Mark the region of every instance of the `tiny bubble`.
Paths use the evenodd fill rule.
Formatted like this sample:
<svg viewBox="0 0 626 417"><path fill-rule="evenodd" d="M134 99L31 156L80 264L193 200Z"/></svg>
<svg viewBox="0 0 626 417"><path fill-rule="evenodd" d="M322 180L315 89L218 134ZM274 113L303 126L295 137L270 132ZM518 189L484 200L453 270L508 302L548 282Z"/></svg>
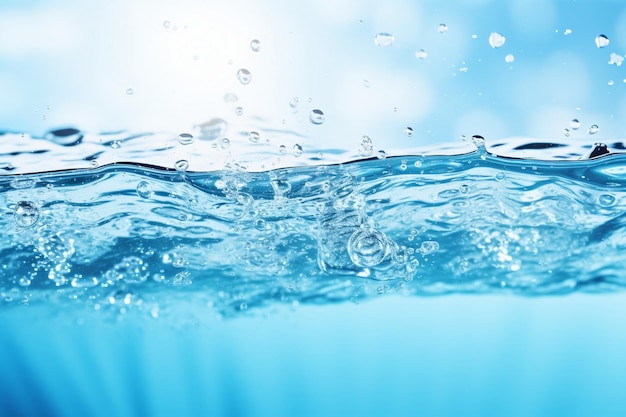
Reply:
<svg viewBox="0 0 626 417"><path fill-rule="evenodd" d="M428 54L427 53L424 49L419 49L415 54L415 56L419 59L423 59L427 58Z"/></svg>
<svg viewBox="0 0 626 417"><path fill-rule="evenodd" d="M505 56L505 62L509 63L513 63L515 59L514 55L513 54L509 54Z"/></svg>
<svg viewBox="0 0 626 417"><path fill-rule="evenodd" d="M497 32L492 32L490 35L488 40L491 47L494 48L498 48L504 45L506 38L501 34Z"/></svg>
<svg viewBox="0 0 626 417"><path fill-rule="evenodd" d="M593 135L598 133L599 131L599 126L594 124L595 125L590 126L590 128L588 130L588 134Z"/></svg>
<svg viewBox="0 0 626 417"><path fill-rule="evenodd" d="M251 131L248 135L249 141L253 143L258 143L260 139L260 135L259 133L255 131Z"/></svg>
<svg viewBox="0 0 626 417"><path fill-rule="evenodd" d="M405 127L404 132L406 135L406 136L410 137L412 136L414 131L413 130L411 127Z"/></svg>
<svg viewBox="0 0 626 417"><path fill-rule="evenodd" d="M565 29L564 34L565 36L566 34L566 36L571 34L572 32L572 30L568 28L569 29Z"/></svg>
<svg viewBox="0 0 626 417"><path fill-rule="evenodd" d="M149 182L144 180L145 181L141 181L137 184L136 191L139 197L147 199L152 197L153 193L152 187L150 183Z"/></svg>
<svg viewBox="0 0 626 417"><path fill-rule="evenodd" d="M251 81L252 75L248 69L242 68L237 71L237 77L241 84L246 85L250 83Z"/></svg>
<svg viewBox="0 0 626 417"><path fill-rule="evenodd" d="M261 44L259 40L257 39L255 39L250 42L250 47L253 52L259 52L261 48Z"/></svg>
<svg viewBox="0 0 626 417"><path fill-rule="evenodd" d="M221 141L221 147L222 149L226 149L230 148L231 144L230 139L226 138L222 138Z"/></svg>
<svg viewBox="0 0 626 417"><path fill-rule="evenodd" d="M171 22L169 20L165 20L164 22L163 20L163 26L165 29L169 29L171 26Z"/></svg>
<svg viewBox="0 0 626 417"><path fill-rule="evenodd" d="M446 24L441 23L440 25L439 23L438 29L439 33L443 34L444 33L448 30L448 28Z"/></svg>
<svg viewBox="0 0 626 417"><path fill-rule="evenodd" d="M235 109L235 113L238 117L239 116L243 115L243 108L241 107L236 107Z"/></svg>

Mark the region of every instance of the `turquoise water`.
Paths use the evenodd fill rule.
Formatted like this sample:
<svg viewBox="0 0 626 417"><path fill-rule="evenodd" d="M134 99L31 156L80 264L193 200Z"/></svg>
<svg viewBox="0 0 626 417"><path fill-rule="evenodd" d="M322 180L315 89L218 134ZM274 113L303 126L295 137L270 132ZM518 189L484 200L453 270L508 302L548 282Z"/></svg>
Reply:
<svg viewBox="0 0 626 417"><path fill-rule="evenodd" d="M459 0L445 3L420 1L325 1L289 4L279 1L116 0L105 2L10 0L0 3L0 407L0 416L625 416L625 318L626 154L624 146L626 11L620 2Z"/></svg>

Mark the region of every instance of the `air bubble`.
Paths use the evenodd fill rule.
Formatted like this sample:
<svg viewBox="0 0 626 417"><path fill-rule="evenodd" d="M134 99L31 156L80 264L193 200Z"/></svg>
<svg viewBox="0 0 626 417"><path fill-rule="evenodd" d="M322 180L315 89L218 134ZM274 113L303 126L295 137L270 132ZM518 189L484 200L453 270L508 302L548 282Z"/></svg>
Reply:
<svg viewBox="0 0 626 417"><path fill-rule="evenodd" d="M255 39L250 42L250 47L253 52L259 52L261 49L261 44L259 40L257 39Z"/></svg>
<svg viewBox="0 0 626 417"><path fill-rule="evenodd" d="M296 157L298 157L302 155L303 153L303 149L301 145L299 144L295 144L293 147L293 155Z"/></svg>
<svg viewBox="0 0 626 417"><path fill-rule="evenodd" d="M603 194L599 196L598 200L600 205L605 206L611 206L616 202L616 198L612 195L608 194Z"/></svg>
<svg viewBox="0 0 626 417"><path fill-rule="evenodd" d="M515 59L515 56L513 54L509 54L505 56L505 62L509 63L513 63Z"/></svg>
<svg viewBox="0 0 626 417"><path fill-rule="evenodd" d="M312 109L309 115L309 118L310 122L316 125L320 125L324 123L325 119L325 115L324 114L321 110L317 109Z"/></svg>
<svg viewBox="0 0 626 417"><path fill-rule="evenodd" d="M498 48L504 45L506 40L506 38L501 34L497 32L492 32L490 35L488 40L491 47L494 48Z"/></svg>
<svg viewBox="0 0 626 417"><path fill-rule="evenodd" d="M383 233L377 230L368 228L364 228L355 231L349 238L347 247L350 258L355 265L362 267L373 267L383 262L391 253L391 246L389 241Z"/></svg>
<svg viewBox="0 0 626 417"><path fill-rule="evenodd" d="M442 23L438 25L438 32L442 34L446 32L448 29L447 25Z"/></svg>
<svg viewBox="0 0 626 417"><path fill-rule="evenodd" d="M570 126L572 130L577 130L580 128L581 124L579 120L575 118L570 121Z"/></svg>
<svg viewBox="0 0 626 417"><path fill-rule="evenodd" d="M179 133L178 139L179 143L183 145L188 145L193 143L194 142L194 138L192 134L186 133L181 133L180 135Z"/></svg>
<svg viewBox="0 0 626 417"><path fill-rule="evenodd" d="M14 211L14 219L16 226L24 228L32 227L38 222L39 218L39 210L34 202L28 201L21 201L16 204Z"/></svg>
<svg viewBox="0 0 626 417"><path fill-rule="evenodd" d="M599 131L599 126L594 124L595 125L590 126L590 128L588 130L588 134L593 135L598 133Z"/></svg>
<svg viewBox="0 0 626 417"><path fill-rule="evenodd" d="M248 138L250 142L254 143L258 143L260 140L260 135L258 132L254 131L250 131L248 135Z"/></svg>
<svg viewBox="0 0 626 417"><path fill-rule="evenodd" d="M407 127L404 129L404 133L408 136L410 137L412 136L414 131L413 130L411 127Z"/></svg>
<svg viewBox="0 0 626 417"><path fill-rule="evenodd" d="M359 146L358 151L359 155L362 156L366 157L367 156L371 156L373 152L373 143L372 139L368 136L364 135Z"/></svg>
<svg viewBox="0 0 626 417"><path fill-rule="evenodd" d="M151 198L153 194L153 192L151 184L147 181L143 180L144 181L141 181L137 184L136 191L139 197L147 199Z"/></svg>
<svg viewBox="0 0 626 417"><path fill-rule="evenodd" d="M395 39L393 35L388 33L383 32L376 34L374 41L375 45L382 47L387 47L391 45L393 43Z"/></svg>
<svg viewBox="0 0 626 417"><path fill-rule="evenodd" d="M237 71L237 77L241 84L246 85L250 83L251 82L252 74L247 69L243 68Z"/></svg>
<svg viewBox="0 0 626 417"><path fill-rule="evenodd" d="M420 247L420 252L424 255L428 255L433 253L439 250L439 243L436 241L423 241Z"/></svg>
<svg viewBox="0 0 626 417"><path fill-rule="evenodd" d="M163 26L165 29L169 29L171 26L171 22L169 20L165 20L164 22L163 20Z"/></svg>
<svg viewBox="0 0 626 417"><path fill-rule="evenodd" d="M505 173L502 172L498 172L495 176L495 180L497 181L501 181L505 179L506 176Z"/></svg>
<svg viewBox="0 0 626 417"><path fill-rule="evenodd" d="M415 56L419 59L426 59L428 55L426 51L423 49L419 49L415 54Z"/></svg>
<svg viewBox="0 0 626 417"><path fill-rule="evenodd" d="M188 170L189 166L189 162L186 160L180 160L176 161L174 166L177 171L181 172L185 172Z"/></svg>
<svg viewBox="0 0 626 417"><path fill-rule="evenodd" d="M599 34L595 39L595 43L598 49L599 48L603 48L609 45L609 40L607 36L603 34Z"/></svg>

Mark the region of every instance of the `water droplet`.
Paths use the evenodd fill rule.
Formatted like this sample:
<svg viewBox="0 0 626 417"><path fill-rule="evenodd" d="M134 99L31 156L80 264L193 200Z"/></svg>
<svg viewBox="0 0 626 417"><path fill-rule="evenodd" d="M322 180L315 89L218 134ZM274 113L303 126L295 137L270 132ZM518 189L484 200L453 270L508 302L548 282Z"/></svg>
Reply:
<svg viewBox="0 0 626 417"><path fill-rule="evenodd" d="M506 176L505 173L501 172L499 172L495 175L495 179L496 181L500 181L504 180L505 176Z"/></svg>
<svg viewBox="0 0 626 417"><path fill-rule="evenodd" d="M187 160L179 160L177 161L176 161L174 166L177 171L182 172L186 172L189 166L189 164Z"/></svg>
<svg viewBox="0 0 626 417"><path fill-rule="evenodd" d="M284 145L280 145L278 149L280 154L282 154L282 155L286 154L286 146Z"/></svg>
<svg viewBox="0 0 626 417"><path fill-rule="evenodd" d="M167 29L169 29L171 26L171 22L169 20L165 20L164 22L163 20L163 27Z"/></svg>
<svg viewBox="0 0 626 417"><path fill-rule="evenodd" d="M376 34L374 41L375 45L382 47L387 47L391 45L394 41L395 40L394 36L388 33L383 32Z"/></svg>
<svg viewBox="0 0 626 417"><path fill-rule="evenodd" d="M427 58L428 54L427 53L424 49L419 49L415 54L415 56L419 59L423 59Z"/></svg>
<svg viewBox="0 0 626 417"><path fill-rule="evenodd" d="M320 125L324 123L325 119L325 115L324 114L321 110L317 109L312 109L309 115L309 118L310 122L316 125Z"/></svg>
<svg viewBox="0 0 626 417"><path fill-rule="evenodd" d="M593 135L598 133L599 131L599 126L594 124L595 125L590 126L590 128L588 130L588 134Z"/></svg>
<svg viewBox="0 0 626 417"><path fill-rule="evenodd" d="M598 200L600 205L605 206L611 206L615 203L616 199L613 195L609 194L603 194L599 196Z"/></svg>
<svg viewBox="0 0 626 417"><path fill-rule="evenodd" d="M490 35L488 40L491 47L494 48L498 48L504 45L506 38L501 34L497 32L492 32Z"/></svg>
<svg viewBox="0 0 626 417"><path fill-rule="evenodd" d="M412 128L410 127L405 127L404 132L407 136L411 137L412 136L414 132Z"/></svg>
<svg viewBox="0 0 626 417"><path fill-rule="evenodd" d="M448 29L447 25L442 23L440 25L439 23L438 29L439 33L445 33Z"/></svg>
<svg viewBox="0 0 626 417"><path fill-rule="evenodd" d="M505 56L505 62L509 63L513 63L515 59L514 55L513 54L509 54Z"/></svg>
<svg viewBox="0 0 626 417"><path fill-rule="evenodd" d="M580 128L581 124L579 120L575 118L570 121L570 126L572 129L573 130L577 130Z"/></svg>
<svg viewBox="0 0 626 417"><path fill-rule="evenodd" d="M147 199L151 198L153 194L152 186L151 185L148 181L142 180L137 184L136 191L139 197Z"/></svg>
<svg viewBox="0 0 626 417"><path fill-rule="evenodd" d="M378 150L377 154L377 158L383 160L381 159L386 159L387 155L385 151L381 149L382 150Z"/></svg>
<svg viewBox="0 0 626 417"><path fill-rule="evenodd" d="M358 150L359 155L364 157L369 156L371 156L373 152L373 142L372 140L369 136L363 135Z"/></svg>
<svg viewBox="0 0 626 417"><path fill-rule="evenodd" d="M236 94L232 93L226 93L224 96L224 101L227 103L235 102L238 100L238 96Z"/></svg>
<svg viewBox="0 0 626 417"><path fill-rule="evenodd" d="M255 52L259 52L261 49L261 44L259 40L257 39L253 39L250 43L250 48Z"/></svg>
<svg viewBox="0 0 626 417"><path fill-rule="evenodd" d="M236 107L235 110L235 115L239 116L243 115L243 108L241 107Z"/></svg>
<svg viewBox="0 0 626 417"><path fill-rule="evenodd" d="M603 34L599 34L595 39L595 43L598 49L599 48L603 48L609 45L609 41L608 37Z"/></svg>
<svg viewBox="0 0 626 417"><path fill-rule="evenodd" d="M289 102L289 106L294 109L298 106L299 100L299 98L297 97L293 97Z"/></svg>
<svg viewBox="0 0 626 417"><path fill-rule="evenodd" d="M246 85L250 83L252 77L251 72L244 68L238 70L236 75L241 84Z"/></svg>
<svg viewBox="0 0 626 417"><path fill-rule="evenodd" d="M472 143L479 149L484 149L485 147L485 138L479 135L473 135L471 138Z"/></svg>
<svg viewBox="0 0 626 417"><path fill-rule="evenodd" d="M564 35L566 36L571 34L572 32L572 30L568 28L566 30L565 28Z"/></svg>
<svg viewBox="0 0 626 417"><path fill-rule="evenodd" d="M133 88L130 88L126 89L126 94L128 95L132 95L134 94L134 90Z"/></svg>
<svg viewBox="0 0 626 417"><path fill-rule="evenodd" d="M621 55L615 53L611 53L609 62L607 62L611 65L621 66L624 60L624 57Z"/></svg>
<svg viewBox="0 0 626 417"><path fill-rule="evenodd" d="M389 241L383 233L377 230L369 228L361 228L352 233L348 241L348 253L353 263L358 266L363 267L373 267L379 264L391 255L391 246Z"/></svg>
<svg viewBox="0 0 626 417"><path fill-rule="evenodd" d="M222 138L221 141L221 147L222 149L226 149L230 148L231 144L231 142L229 138Z"/></svg>
<svg viewBox="0 0 626 417"><path fill-rule="evenodd" d="M39 210L34 202L28 201L21 201L16 204L14 211L14 219L16 226L26 228L31 227L37 223L39 219Z"/></svg>
<svg viewBox="0 0 626 417"><path fill-rule="evenodd" d="M295 144L293 147L293 155L296 157L298 157L302 155L303 153L303 149L301 145L299 144Z"/></svg>
<svg viewBox="0 0 626 417"><path fill-rule="evenodd" d="M613 86L614 85L614 81L613 80L609 80L607 84L610 86Z"/></svg>
<svg viewBox="0 0 626 417"><path fill-rule="evenodd" d="M570 129L566 128L564 130L564 135L565 137L569 137L570 135Z"/></svg>
<svg viewBox="0 0 626 417"><path fill-rule="evenodd" d="M469 186L465 184L462 184L459 189L459 190L462 194L466 194L469 190Z"/></svg>
<svg viewBox="0 0 626 417"><path fill-rule="evenodd" d="M180 135L179 133L178 139L179 143L183 145L188 145L193 143L194 142L194 138L192 134L186 133L181 133Z"/></svg>
<svg viewBox="0 0 626 417"><path fill-rule="evenodd" d="M258 143L260 139L260 135L259 133L255 131L251 131L248 135L249 141L253 143Z"/></svg>
<svg viewBox="0 0 626 417"><path fill-rule="evenodd" d="M475 34L472 34L471 37L472 39L476 39L479 37Z"/></svg>
<svg viewBox="0 0 626 417"><path fill-rule="evenodd" d="M75 128L62 128L47 132L44 138L59 145L66 146L74 146L80 144L82 141L84 136L81 131Z"/></svg>
<svg viewBox="0 0 626 417"><path fill-rule="evenodd" d="M218 138L223 136L226 131L227 127L227 122L224 120L219 118L215 118L194 127L199 131L198 135L199 139L204 140L214 140Z"/></svg>
<svg viewBox="0 0 626 417"><path fill-rule="evenodd" d="M436 241L423 241L420 247L420 252L424 255L428 255L433 253L439 250L439 243Z"/></svg>

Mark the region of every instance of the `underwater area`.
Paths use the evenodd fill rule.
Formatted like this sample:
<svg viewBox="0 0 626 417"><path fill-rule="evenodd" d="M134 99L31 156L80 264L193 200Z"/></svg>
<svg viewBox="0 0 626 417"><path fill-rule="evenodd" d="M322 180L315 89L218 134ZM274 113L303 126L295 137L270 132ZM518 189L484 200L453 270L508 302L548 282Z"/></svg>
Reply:
<svg viewBox="0 0 626 417"><path fill-rule="evenodd" d="M626 332L620 321L626 316L626 134L626 8L618 1L496 0L414 1L317 1L312 3L139 0L102 2L7 0L0 9L0 416L625 416Z"/></svg>

